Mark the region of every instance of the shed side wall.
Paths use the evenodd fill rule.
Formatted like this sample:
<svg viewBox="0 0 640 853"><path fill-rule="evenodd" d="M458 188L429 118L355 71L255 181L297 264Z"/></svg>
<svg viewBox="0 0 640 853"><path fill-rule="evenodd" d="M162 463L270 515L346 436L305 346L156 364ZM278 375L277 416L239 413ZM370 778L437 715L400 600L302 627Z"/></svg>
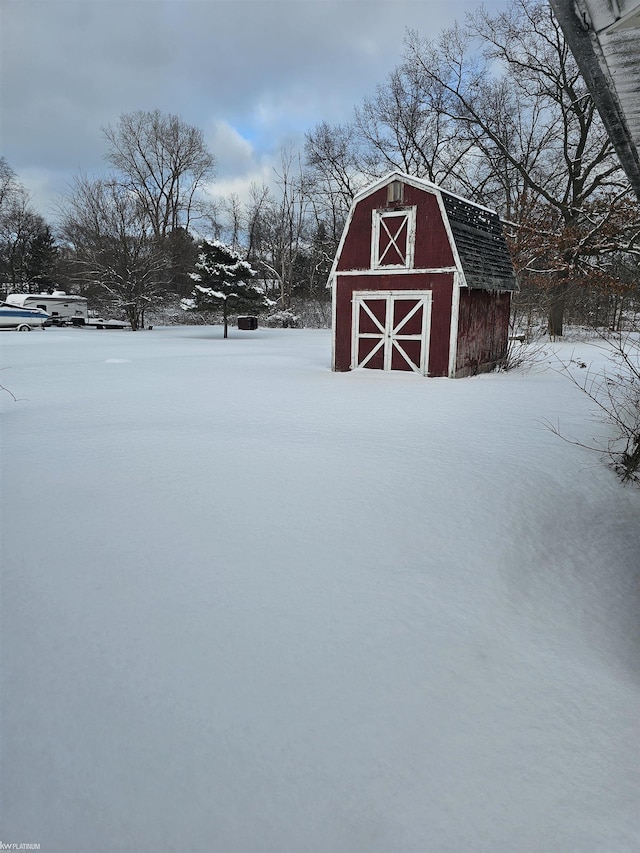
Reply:
<svg viewBox="0 0 640 853"><path fill-rule="evenodd" d="M510 292L494 293L482 290L461 290L460 297L457 352L455 377L461 377L491 370L505 357L508 345L510 306Z"/></svg>

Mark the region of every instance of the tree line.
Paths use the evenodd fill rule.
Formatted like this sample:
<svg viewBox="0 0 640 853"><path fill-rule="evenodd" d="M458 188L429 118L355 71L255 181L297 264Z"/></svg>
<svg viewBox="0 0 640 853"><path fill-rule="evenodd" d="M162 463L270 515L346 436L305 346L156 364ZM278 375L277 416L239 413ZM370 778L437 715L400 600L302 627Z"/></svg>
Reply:
<svg viewBox="0 0 640 853"><path fill-rule="evenodd" d="M148 307L193 296L193 276L204 241L222 242L252 269L266 299L284 317L302 302L328 321L326 281L353 196L370 181L396 168L496 210L503 219L521 290L514 302L518 323L528 331L545 318L549 333L561 336L566 319L616 327L626 306L637 310L640 209L548 3L514 0L506 11L494 15L482 9L432 39L408 30L401 62L354 111L351 122L331 125L323 121L307 132L303 151L283 150L273 187L253 185L246 202L233 195L216 205L206 191L215 177L215 161L200 131L173 115L142 111L122 115L116 125L103 128L109 174L98 179L79 176L62 202L56 232L30 208L28 196L5 160L0 165L0 263L3 283L16 291L54 285L86 294L102 294L126 312L133 329L142 325Z"/></svg>

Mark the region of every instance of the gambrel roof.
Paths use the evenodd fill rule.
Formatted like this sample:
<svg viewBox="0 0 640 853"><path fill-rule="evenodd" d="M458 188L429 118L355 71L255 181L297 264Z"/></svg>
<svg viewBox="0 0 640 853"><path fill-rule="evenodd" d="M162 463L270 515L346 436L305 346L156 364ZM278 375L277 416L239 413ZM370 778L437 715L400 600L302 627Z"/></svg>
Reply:
<svg viewBox="0 0 640 853"><path fill-rule="evenodd" d="M494 211L448 192L432 183L395 170L368 186L355 196L329 278L330 284L336 274L343 245L357 205L366 198L394 181L399 181L436 196L443 222L446 228L462 286L493 291L513 291L518 289L511 260L499 217ZM416 234L416 241L420 240L419 230Z"/></svg>
<svg viewBox="0 0 640 853"><path fill-rule="evenodd" d="M440 192L468 288L475 288L512 291L517 287L512 264L499 217L496 213L441 190Z"/></svg>

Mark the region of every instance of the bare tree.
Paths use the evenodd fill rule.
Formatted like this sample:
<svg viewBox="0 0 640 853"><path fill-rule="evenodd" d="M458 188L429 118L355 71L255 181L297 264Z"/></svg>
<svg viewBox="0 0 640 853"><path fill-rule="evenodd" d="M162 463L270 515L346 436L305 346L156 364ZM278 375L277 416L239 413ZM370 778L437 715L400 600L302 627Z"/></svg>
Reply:
<svg viewBox="0 0 640 853"><path fill-rule="evenodd" d="M300 156L296 157L290 149L282 149L280 172L276 171L276 182L279 192L278 198L271 194L257 195L259 218L253 220L255 253L259 265L278 283L279 301L282 308L289 308L294 287L304 275L302 270L309 243L310 205L310 183L304 173Z"/></svg>
<svg viewBox="0 0 640 853"><path fill-rule="evenodd" d="M162 278L170 263L164 246L150 228L147 215L136 195L114 179L91 180L81 176L76 181L61 210L61 236L67 248L71 250L77 278L82 282L91 281L111 297L115 306L124 311L133 331L144 326L144 312L157 295Z"/></svg>
<svg viewBox="0 0 640 853"><path fill-rule="evenodd" d="M360 143L355 125L329 125L323 121L305 136L305 153L308 176L312 183L314 202L324 213L324 218L330 225L334 234L341 232L348 211L355 195L366 183L369 177L364 173L361 160Z"/></svg>
<svg viewBox="0 0 640 853"><path fill-rule="evenodd" d="M338 247L353 199L369 180L361 161L361 141L355 124L337 125L331 126L324 122L319 124L305 136L305 164L310 203L309 248L306 263L306 293L314 302L317 317L324 324L328 323L329 310L326 284L332 262Z"/></svg>
<svg viewBox="0 0 640 853"><path fill-rule="evenodd" d="M397 169L451 188L458 188L463 162L472 143L464 135L460 137L458 124L442 110L434 108L441 94L439 88L427 93L424 88L425 81L399 67L392 72L385 83L378 86L374 97L366 99L361 108L355 109L355 123L359 135L364 169L372 177Z"/></svg>
<svg viewBox="0 0 640 853"><path fill-rule="evenodd" d="M192 218L203 214L202 192L207 181L214 175L215 161L205 144L202 133L199 129L184 122L177 116L164 114L156 110L152 112L140 111L121 115L117 125L103 128L103 133L110 146L105 159L121 173L129 189L134 192L155 236L161 238L179 227L189 229Z"/></svg>
<svg viewBox="0 0 640 853"><path fill-rule="evenodd" d="M239 248L242 241L243 225L243 206L240 197L235 193L231 193L222 203L222 208L227 224L228 237L227 242L230 247L235 251Z"/></svg>
<svg viewBox="0 0 640 853"><path fill-rule="evenodd" d="M270 202L270 190L265 184L259 185L252 183L249 191L250 199L245 208L244 221L246 233L246 240L247 258L256 258L262 240L265 212Z"/></svg>
<svg viewBox="0 0 640 853"><path fill-rule="evenodd" d="M532 209L547 222L545 233L556 235L555 248L565 242L564 251L553 254L554 240L546 241L537 262L528 261L528 271L547 284L550 294L549 332L561 336L566 295L572 285L578 257L584 257L588 241L565 240L569 235L593 230L586 213L589 203L607 191L610 204L617 204L630 192L610 142L559 27L546 3L514 0L506 12L492 16L485 9L468 18L466 27L457 26L443 33L434 42L410 32L406 44L405 71L428 93L438 93L430 105L456 122L488 167L488 188L502 184L505 203L501 210L526 227L539 228L539 224L526 221Z"/></svg>
<svg viewBox="0 0 640 853"><path fill-rule="evenodd" d="M15 173L7 161L5 157L0 157L0 214L4 212L6 205L18 187L18 181Z"/></svg>
<svg viewBox="0 0 640 853"><path fill-rule="evenodd" d="M49 280L55 261L55 250L52 243L50 230L43 217L33 210L29 194L4 158L0 158L0 278L14 290L27 290ZM47 241L51 242L48 256L45 250Z"/></svg>
<svg viewBox="0 0 640 853"><path fill-rule="evenodd" d="M608 355L608 366L602 370L593 370L585 363L572 359L568 362L559 361L561 370L566 377L595 404L594 412L608 429L605 436L596 436L586 442L570 438L561 431L559 424L546 423L549 429L564 440L597 453L609 463L624 483L640 484L640 346L637 327L630 331L600 337L600 347ZM576 364L584 373L575 372Z"/></svg>

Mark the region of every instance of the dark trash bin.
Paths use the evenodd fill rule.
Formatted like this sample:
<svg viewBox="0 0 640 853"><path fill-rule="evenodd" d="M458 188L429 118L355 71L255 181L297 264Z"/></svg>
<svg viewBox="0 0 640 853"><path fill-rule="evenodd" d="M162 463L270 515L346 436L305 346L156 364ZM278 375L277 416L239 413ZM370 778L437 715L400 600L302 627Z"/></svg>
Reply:
<svg viewBox="0 0 640 853"><path fill-rule="evenodd" d="M255 316L239 316L237 319L237 325L238 329L243 330L256 330L258 327L258 318Z"/></svg>

